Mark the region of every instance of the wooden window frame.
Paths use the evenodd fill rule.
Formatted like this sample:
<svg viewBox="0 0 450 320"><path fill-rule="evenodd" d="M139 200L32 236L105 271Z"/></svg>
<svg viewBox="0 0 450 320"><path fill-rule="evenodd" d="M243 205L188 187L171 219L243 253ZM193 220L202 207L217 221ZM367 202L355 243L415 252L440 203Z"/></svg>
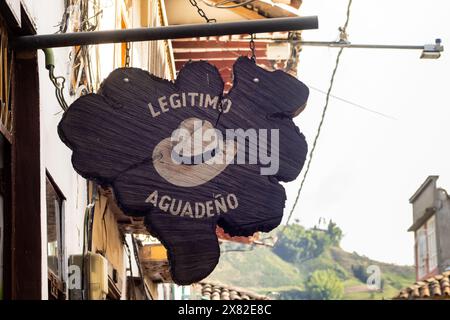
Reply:
<svg viewBox="0 0 450 320"><path fill-rule="evenodd" d="M427 251L428 253L427 244L427 240L426 229L425 225L424 225L417 229L416 234L416 243L417 241L416 250L417 273L419 280L428 274L428 264ZM421 254L421 248L423 251ZM422 244L424 247L422 249Z"/></svg>
<svg viewBox="0 0 450 320"><path fill-rule="evenodd" d="M428 219L426 223L427 227L426 226L427 234L427 246L428 266L428 272L434 272L438 267L437 245L436 230L436 219L434 215ZM431 234L430 229L432 223L433 225L433 231ZM434 252L431 251L434 250Z"/></svg>
<svg viewBox="0 0 450 320"><path fill-rule="evenodd" d="M51 185L56 194L59 199L58 204L59 207L58 212L58 216L56 219L57 231L58 253L58 275L48 267L49 299L55 299L64 300L66 297L66 293L65 276L67 272L65 248L65 229L64 225L65 217L65 204L66 198L48 170L46 170L45 178ZM47 222L47 229L48 227L48 220ZM46 255L48 258L48 253Z"/></svg>
<svg viewBox="0 0 450 320"><path fill-rule="evenodd" d="M415 246L416 266L417 278L418 280L423 279L433 274L437 271L439 267L438 262L438 255L436 231L436 219L434 215L433 215L422 224L415 232L416 245ZM421 237L423 242L424 248L423 247L424 253L423 261L421 261L420 249L420 245ZM434 230L432 234L429 231L430 227L430 223L434 223ZM431 241L434 241L434 247L435 253L431 252L432 248L432 244ZM431 259L434 259L435 262L432 266ZM432 235L433 237L431 240Z"/></svg>

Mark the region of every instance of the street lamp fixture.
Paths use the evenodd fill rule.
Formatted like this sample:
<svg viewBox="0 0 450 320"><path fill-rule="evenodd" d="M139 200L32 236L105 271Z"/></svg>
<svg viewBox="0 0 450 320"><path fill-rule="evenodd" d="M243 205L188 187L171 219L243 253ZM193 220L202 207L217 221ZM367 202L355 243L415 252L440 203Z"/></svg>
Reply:
<svg viewBox="0 0 450 320"><path fill-rule="evenodd" d="M442 53L444 49L441 43L441 39L436 39L434 44L429 44L424 46L424 48L420 57L422 59L438 59L441 55L441 51Z"/></svg>
<svg viewBox="0 0 450 320"><path fill-rule="evenodd" d="M346 48L369 49L384 49L407 50L421 50L422 52L420 58L423 59L438 59L441 55L444 50L441 39L436 39L434 44L418 45L390 45L368 44L353 44L346 40L341 40L332 42L320 41L305 41L297 39L283 39L279 38L274 39L270 38L259 38L259 37L255 40L265 40L272 41L275 43L283 43L300 44L303 46L326 47L333 48Z"/></svg>

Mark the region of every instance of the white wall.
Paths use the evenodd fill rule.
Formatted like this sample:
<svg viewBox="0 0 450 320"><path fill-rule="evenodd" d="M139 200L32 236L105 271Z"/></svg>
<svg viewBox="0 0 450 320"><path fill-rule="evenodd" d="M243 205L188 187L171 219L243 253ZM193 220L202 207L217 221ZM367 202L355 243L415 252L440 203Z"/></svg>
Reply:
<svg viewBox="0 0 450 320"><path fill-rule="evenodd" d="M48 72L45 68L43 51L39 51L40 121L41 147L41 219L42 241L42 299L48 299L47 274L47 257L46 196L45 173L47 169L66 198L64 207L65 215L64 223L65 235L64 239L65 245L65 263L69 255L81 253L83 240L83 217L86 204L86 181L73 170L71 162L71 150L62 143L57 133L57 127L62 115L61 109L56 99L54 88L48 77ZM43 5L42 1L23 0L27 6L35 20L38 34L44 34L55 33L58 29L56 25L60 22L64 9L62 0L55 0L50 4ZM56 75L62 75L68 80L69 48L54 49ZM66 89L65 95L67 102L72 102Z"/></svg>
<svg viewBox="0 0 450 320"><path fill-rule="evenodd" d="M57 133L57 127L62 115L62 111L55 97L55 90L48 77L48 72L45 68L44 56L43 52L39 50L40 121L41 147L41 215L42 245L42 299L48 298L47 277L47 230L45 173L47 169L66 198L64 209L65 214L64 223L65 235L64 239L65 263L70 255L82 253L83 235L83 223L84 211L87 204L86 181L73 170L71 160L72 151L62 143ZM51 4L43 5L43 1L23 0L23 2L28 8L37 25L37 34L49 34L57 32L64 10L64 0L53 0ZM116 67L120 65L120 44L103 44L96 46L92 46L90 50L93 70L98 68L99 84ZM142 42L133 44L131 61L133 66L147 69L149 58L155 58L163 65L167 63L164 53L164 42L153 43L157 48L149 53L150 43ZM68 93L70 64L69 55L72 48L53 48L55 63L55 75L66 77L66 84L65 97L69 106L73 99ZM100 19L99 30L115 29L117 25L116 14L119 10L118 1L103 0L99 2L103 13ZM139 11L141 3L136 0L132 9L131 26L140 27ZM167 67L162 72L166 78L171 78ZM157 6L153 5L152 10L156 10Z"/></svg>

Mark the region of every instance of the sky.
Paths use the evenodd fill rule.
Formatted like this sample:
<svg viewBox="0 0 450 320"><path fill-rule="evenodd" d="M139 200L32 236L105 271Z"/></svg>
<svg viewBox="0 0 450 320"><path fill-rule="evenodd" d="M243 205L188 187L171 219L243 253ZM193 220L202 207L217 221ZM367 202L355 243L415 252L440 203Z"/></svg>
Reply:
<svg viewBox="0 0 450 320"><path fill-rule="evenodd" d="M420 51L393 50L344 49L331 94L390 116L384 117L331 98L325 120L308 176L292 219L299 219L301 224L310 227L315 225L320 217L334 220L344 231L342 247L380 261L414 265L414 236L406 231L412 223L412 207L408 200L428 175L439 175L438 185L450 191L450 102L450 58L446 51L439 60L419 60ZM450 47L450 2L446 0L419 1L415 0L353 0L348 31L350 41L355 44L388 44L423 45L441 37L444 46ZM318 15L319 29L302 32L304 41L334 41L338 39L338 27L344 25L347 0L303 0L301 15ZM309 86L327 91L338 48L304 47L300 56L299 79ZM325 94L311 90L307 108L295 120L311 146L318 127L325 101ZM302 177L303 171L297 180L285 185L288 198L285 211L285 219L291 208Z"/></svg>

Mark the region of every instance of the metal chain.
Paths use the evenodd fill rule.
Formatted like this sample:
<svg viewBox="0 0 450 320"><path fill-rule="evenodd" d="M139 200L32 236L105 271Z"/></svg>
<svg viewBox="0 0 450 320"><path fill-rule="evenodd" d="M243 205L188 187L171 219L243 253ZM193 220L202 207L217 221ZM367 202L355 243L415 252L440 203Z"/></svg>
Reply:
<svg viewBox="0 0 450 320"><path fill-rule="evenodd" d="M254 34L251 34L250 36L250 40L249 45L251 52L251 58L253 62L256 62L256 56L255 52L256 48L254 40Z"/></svg>
<svg viewBox="0 0 450 320"><path fill-rule="evenodd" d="M213 23L217 22L217 20L213 18L213 19L208 18L205 13L198 5L197 1L195 0L189 0L190 4L197 9L198 14L203 18L205 19L207 23Z"/></svg>
<svg viewBox="0 0 450 320"><path fill-rule="evenodd" d="M130 44L128 41L126 44L126 50L125 63L125 67L130 67Z"/></svg>

